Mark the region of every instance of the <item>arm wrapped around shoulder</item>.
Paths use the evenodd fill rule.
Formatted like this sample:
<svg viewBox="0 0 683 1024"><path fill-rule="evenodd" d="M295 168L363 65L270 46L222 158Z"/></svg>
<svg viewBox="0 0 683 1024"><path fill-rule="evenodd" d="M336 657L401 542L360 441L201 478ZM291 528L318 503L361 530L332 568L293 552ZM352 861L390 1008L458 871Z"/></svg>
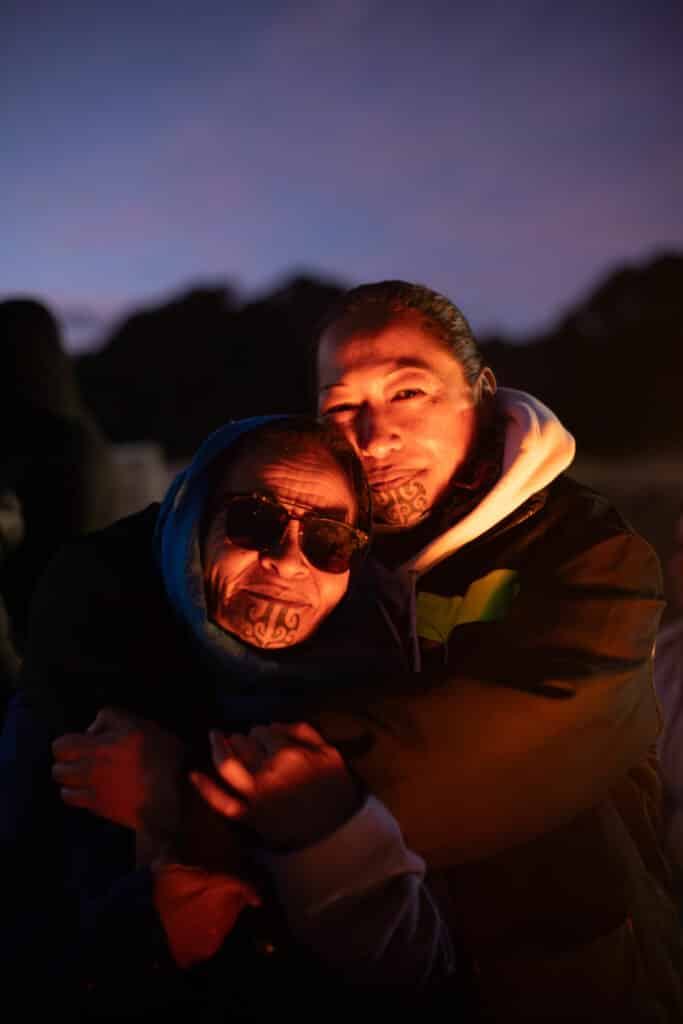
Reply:
<svg viewBox="0 0 683 1024"><path fill-rule="evenodd" d="M612 788L649 750L659 733L659 713L652 683L652 652L663 605L660 567L656 555L642 538L611 520L607 529L585 522L565 523L530 546L517 596L504 620L465 624L452 631L447 663L420 676L421 692L388 693L373 704L371 724L350 714L327 714L318 724L336 743L370 727L373 739L352 766L399 820L408 844L436 867L478 859L524 842L560 826L603 800Z"/></svg>

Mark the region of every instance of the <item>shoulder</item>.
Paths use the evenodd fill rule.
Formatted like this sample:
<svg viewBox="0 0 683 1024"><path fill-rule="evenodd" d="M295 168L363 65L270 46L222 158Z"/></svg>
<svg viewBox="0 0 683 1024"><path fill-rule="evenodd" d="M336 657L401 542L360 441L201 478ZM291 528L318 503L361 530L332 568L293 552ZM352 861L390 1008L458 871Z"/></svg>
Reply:
<svg viewBox="0 0 683 1024"><path fill-rule="evenodd" d="M164 597L162 584L153 559L152 540L158 505L150 508L64 546L49 564L38 585L32 601L25 657L19 685L28 699L46 708L53 719L75 699L79 704L86 693L83 715L90 715L91 705L110 702L110 681L115 690L136 672L150 672L159 656L158 633L169 614Z"/></svg>
<svg viewBox="0 0 683 1024"><path fill-rule="evenodd" d="M159 505L155 503L145 509L117 521L108 527L82 536L64 545L50 562L40 582L36 597L51 602L59 595L69 594L72 602L78 605L84 596L106 590L107 585L126 587L131 579L141 580L154 572L152 541Z"/></svg>
<svg viewBox="0 0 683 1024"><path fill-rule="evenodd" d="M616 586L621 581L639 582L644 590L661 596L662 586L661 566L656 552L646 539L640 535L609 499L597 491L562 473L544 492L545 499L536 524L530 524L530 530L537 532L540 550L548 560L546 565L570 573L574 569L594 574L596 580L613 581Z"/></svg>
<svg viewBox="0 0 683 1024"><path fill-rule="evenodd" d="M597 532L622 532L636 535L635 531L611 501L603 494L565 474L561 474L547 487L545 511L547 515L551 515L555 518L573 517L584 526L590 526Z"/></svg>

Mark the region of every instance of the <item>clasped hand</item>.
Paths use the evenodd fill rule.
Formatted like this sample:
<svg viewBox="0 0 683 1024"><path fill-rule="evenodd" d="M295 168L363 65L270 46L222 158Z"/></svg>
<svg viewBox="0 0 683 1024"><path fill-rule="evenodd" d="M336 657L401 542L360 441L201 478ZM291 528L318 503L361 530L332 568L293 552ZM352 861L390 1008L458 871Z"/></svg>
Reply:
<svg viewBox="0 0 683 1024"><path fill-rule="evenodd" d="M233 822L248 826L266 846L288 849L308 845L335 830L355 811L359 801L358 789L339 752L307 724L259 726L246 735L210 732L213 764L224 787L201 772L190 773L196 800L182 799L184 744L156 724L117 708L103 708L85 733L64 735L52 743L55 762L52 772L64 802L135 830L138 862L151 864L154 878L154 899L175 962L183 968L214 955L244 908L260 904L260 895L243 861Z"/></svg>
<svg viewBox="0 0 683 1024"><path fill-rule="evenodd" d="M234 733L227 737L216 729L210 732L212 761L222 785L201 772L190 773L190 779L207 806L223 818L248 826L264 845L276 848L295 848L308 845L338 828L358 808L359 790L339 751L307 723L279 724L254 727L247 735ZM53 778L60 784L62 801L137 831L139 836L172 836L180 829L182 770L185 748L180 740L156 724L122 709L103 707L85 733L64 735L53 742ZM184 813L195 824L200 819Z"/></svg>
<svg viewBox="0 0 683 1024"><path fill-rule="evenodd" d="M295 849L313 843L334 831L355 812L359 803L359 790L340 753L307 723L283 724L254 727L247 736L235 732L228 737L216 730L209 732L214 766L226 789L203 773L193 772L189 777L207 803L226 818L243 823L253 830L266 846L276 849Z"/></svg>
<svg viewBox="0 0 683 1024"><path fill-rule="evenodd" d="M150 829L165 835L171 834L177 829L179 816L179 791L184 751L184 746L178 738L152 722L117 708L104 707L85 732L63 735L54 741L52 748L55 761L52 771L53 778L61 786L61 799L69 805L84 808L108 820L140 832Z"/></svg>

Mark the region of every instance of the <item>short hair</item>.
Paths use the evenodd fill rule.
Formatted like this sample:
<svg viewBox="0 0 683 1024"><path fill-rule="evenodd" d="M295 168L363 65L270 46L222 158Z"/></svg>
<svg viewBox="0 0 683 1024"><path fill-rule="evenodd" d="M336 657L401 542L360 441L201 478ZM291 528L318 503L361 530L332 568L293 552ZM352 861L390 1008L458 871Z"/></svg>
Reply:
<svg viewBox="0 0 683 1024"><path fill-rule="evenodd" d="M458 362L470 387L474 385L485 363L468 321L459 308L445 296L423 285L399 280L386 280L358 286L344 293L327 309L318 325L313 342L311 360L314 382L316 375L315 367L321 336L332 326L348 321L350 328L356 323L372 330L379 330L406 315L417 315L426 331L438 341Z"/></svg>
<svg viewBox="0 0 683 1024"><path fill-rule="evenodd" d="M372 528L372 514L370 489L360 459L353 448L340 431L333 423L321 422L310 416L297 415L269 421L239 436L232 445L214 459L209 468L208 488L201 533L204 537L207 524L214 515L221 484L230 468L243 456L247 456L273 449L288 454L296 454L304 451L312 445L317 445L330 455L347 481L357 504L356 526L369 535Z"/></svg>

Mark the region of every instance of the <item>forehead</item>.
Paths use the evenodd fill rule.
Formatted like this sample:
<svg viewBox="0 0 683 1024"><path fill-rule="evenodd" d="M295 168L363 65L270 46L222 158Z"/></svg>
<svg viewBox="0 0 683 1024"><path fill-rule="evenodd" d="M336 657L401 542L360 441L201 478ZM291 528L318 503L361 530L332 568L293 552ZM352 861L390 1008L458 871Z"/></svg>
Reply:
<svg viewBox="0 0 683 1024"><path fill-rule="evenodd" d="M405 316L378 328L365 327L361 324L347 325L343 323L331 326L322 336L318 350L318 366L319 388L323 391L342 382L351 382L354 377L383 376L405 368L425 371L441 378L464 378L462 367L452 353L425 327L417 316Z"/></svg>
<svg viewBox="0 0 683 1024"><path fill-rule="evenodd" d="M258 448L252 453L245 452L233 463L228 466L220 488L223 493L247 493L258 491L293 506L335 514L351 521L355 520L357 508L350 482L333 457L321 446L313 442L299 449L278 452L271 446Z"/></svg>

